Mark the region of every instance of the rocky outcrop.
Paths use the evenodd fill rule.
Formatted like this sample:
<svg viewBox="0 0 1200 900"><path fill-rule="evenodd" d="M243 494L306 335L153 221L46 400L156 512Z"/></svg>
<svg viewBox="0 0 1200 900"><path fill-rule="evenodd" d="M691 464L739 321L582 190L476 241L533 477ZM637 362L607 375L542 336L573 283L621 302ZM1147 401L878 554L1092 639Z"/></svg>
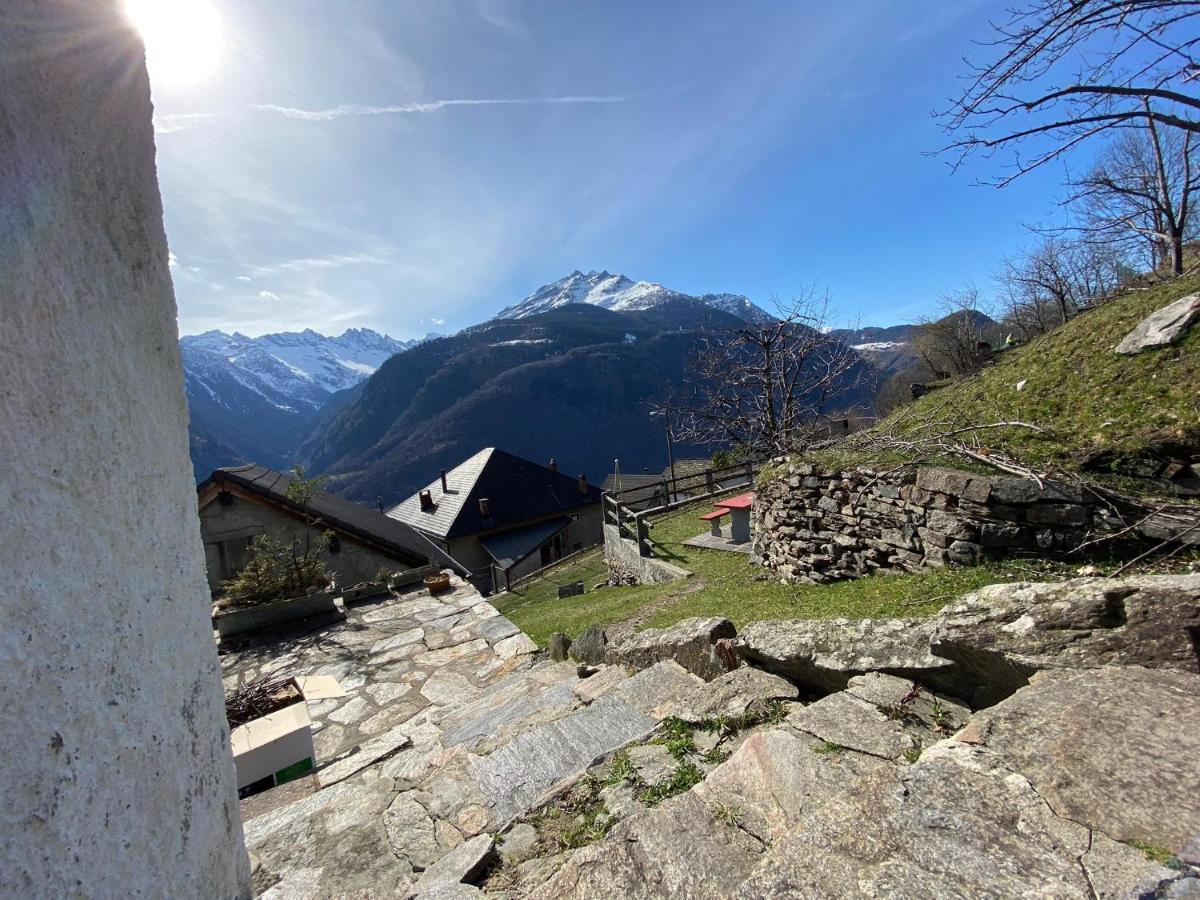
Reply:
<svg viewBox="0 0 1200 900"><path fill-rule="evenodd" d="M1078 579L1056 584L1005 584L988 586L943 609L935 621L930 647L936 656L955 661L977 686L972 698L977 706L996 702L1026 684L1033 673L1047 669L1129 665L1200 672L1200 575L1109 579Z"/></svg>
<svg viewBox="0 0 1200 900"><path fill-rule="evenodd" d="M773 700L795 700L799 694L797 687L785 679L756 668L742 667L725 674L702 687L698 687L682 705L677 717L692 722L724 718L731 719L747 715L764 715L768 709L767 704Z"/></svg>
<svg viewBox="0 0 1200 900"><path fill-rule="evenodd" d="M671 658L633 669L671 646L687 661L730 640L724 620L692 620L670 640L660 631L625 665L579 666L503 649L517 635L496 609L461 585L451 596L394 598L322 633L226 657L230 678L252 680L282 667L337 676L348 696L310 704L321 754L315 775L255 798L244 830L272 896L371 895L466 898L492 892L517 897L1041 896L1072 897L1184 896L1200 888L1200 673L1189 671L1180 635L1192 634L1200 577L1001 586L972 595L932 620L785 622L751 624L735 642L747 661L772 665L773 673L747 664L707 681ZM936 634L963 648L991 630L987 652L1021 661L1020 682L999 705L975 712L930 685L940 678L967 686L1010 672L935 656Z"/></svg>
<svg viewBox="0 0 1200 900"><path fill-rule="evenodd" d="M970 702L976 708L995 703L1027 684L1032 674L1045 669L1130 665L1200 672L1200 575L1131 577L1122 579L1086 578L1057 583L1017 583L993 585L966 596L931 619L769 621L746 625L735 642L739 655L752 664L791 679L815 694L844 690L854 676L872 672L893 675Z"/></svg>
<svg viewBox="0 0 1200 900"><path fill-rule="evenodd" d="M1167 346L1181 339L1195 320L1200 317L1200 294L1192 294L1179 299L1153 312L1139 323L1115 348L1116 353L1124 355L1133 355L1146 350Z"/></svg>
<svg viewBox="0 0 1200 900"><path fill-rule="evenodd" d="M1096 670L1043 672L1035 675L1029 685L998 705L976 715L974 722L983 745L971 755L1022 775L1058 815L1104 833L1115 840L1161 847L1180 854L1200 831L1200 674L1106 666Z"/></svg>
<svg viewBox="0 0 1200 900"><path fill-rule="evenodd" d="M737 632L731 622L722 618L689 618L665 629L648 629L634 635L617 645L608 648L605 659L610 664L620 664L635 669L645 668L659 661L672 659L694 674L706 680L717 678L732 667L729 659L717 650L719 640L735 638ZM734 657L732 665L738 663Z"/></svg>
<svg viewBox="0 0 1200 900"><path fill-rule="evenodd" d="M919 758L887 759L857 725L861 714L888 709L895 698L912 703L903 682L874 674L855 680L852 687L871 701L845 691L808 706L795 706L785 725L756 732L691 790L654 808L622 806L617 825L596 843L568 855L554 875L511 892L509 896L600 897L906 897L1041 896L1099 898L1191 896L1200 886L1191 840L1200 833L1200 807L1196 807L1200 676L1116 666L1093 671L1041 673L1002 705L976 716L962 733L925 746ZM793 724L811 725L817 718L857 733L848 745L818 740ZM905 727L905 716L872 717L872 729ZM807 720L801 715L826 705L830 714Z"/></svg>
<svg viewBox="0 0 1200 900"><path fill-rule="evenodd" d="M734 643L741 657L754 665L787 677L816 694L844 690L852 677L871 672L881 672L920 682L936 689L961 688L962 680L952 661L932 655L929 649L935 622L927 619L864 620L829 619L811 620L766 621L748 624Z"/></svg>

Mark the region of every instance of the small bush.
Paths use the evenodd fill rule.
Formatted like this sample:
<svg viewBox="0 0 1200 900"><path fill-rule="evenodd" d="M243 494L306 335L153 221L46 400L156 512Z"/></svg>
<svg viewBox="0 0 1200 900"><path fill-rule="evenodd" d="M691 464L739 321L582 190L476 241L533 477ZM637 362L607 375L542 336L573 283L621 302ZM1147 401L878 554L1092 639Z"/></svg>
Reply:
<svg viewBox="0 0 1200 900"><path fill-rule="evenodd" d="M328 545L330 532L323 532L314 542L307 539L302 550L297 539L287 545L265 535L257 536L250 549L250 561L234 578L224 582L223 586L233 606L248 606L305 595L313 588L320 590L328 588L332 580L321 554Z"/></svg>

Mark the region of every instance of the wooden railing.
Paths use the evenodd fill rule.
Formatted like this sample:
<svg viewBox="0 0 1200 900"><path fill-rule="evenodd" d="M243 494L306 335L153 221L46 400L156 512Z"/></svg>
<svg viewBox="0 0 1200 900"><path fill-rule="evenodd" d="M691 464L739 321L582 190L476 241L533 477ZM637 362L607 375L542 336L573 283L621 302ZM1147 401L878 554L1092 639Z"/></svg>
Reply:
<svg viewBox="0 0 1200 900"><path fill-rule="evenodd" d="M699 499L751 487L755 475L761 466L761 461L753 460L730 466L711 468L672 478L664 476L659 483L662 492L647 494L648 484L602 495L603 524L617 527L619 538L635 542L639 555L645 557L653 556L647 519Z"/></svg>

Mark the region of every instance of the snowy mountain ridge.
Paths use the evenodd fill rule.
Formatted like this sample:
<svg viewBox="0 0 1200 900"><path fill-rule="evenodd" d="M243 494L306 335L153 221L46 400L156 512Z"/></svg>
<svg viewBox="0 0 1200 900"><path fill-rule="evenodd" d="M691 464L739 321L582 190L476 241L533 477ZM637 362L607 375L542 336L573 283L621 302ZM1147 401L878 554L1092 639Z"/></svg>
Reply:
<svg viewBox="0 0 1200 900"><path fill-rule="evenodd" d="M646 310L670 301L693 301L722 310L750 322L775 321L773 317L744 296L722 293L695 296L672 290L657 283L640 281L636 282L621 274L613 274L606 271L583 273L577 270L565 277L539 288L519 302L500 311L494 319L520 319L573 303L584 303L615 311Z"/></svg>
<svg viewBox="0 0 1200 900"><path fill-rule="evenodd" d="M367 328L348 330L338 336L324 336L310 329L299 332L281 332L252 338L237 332L230 334L217 330L182 337L180 341L189 375L203 381L203 373L228 366L227 374L245 387L264 396L281 395L298 404L319 408L330 394L354 386L373 374L386 359L437 335L402 342Z"/></svg>

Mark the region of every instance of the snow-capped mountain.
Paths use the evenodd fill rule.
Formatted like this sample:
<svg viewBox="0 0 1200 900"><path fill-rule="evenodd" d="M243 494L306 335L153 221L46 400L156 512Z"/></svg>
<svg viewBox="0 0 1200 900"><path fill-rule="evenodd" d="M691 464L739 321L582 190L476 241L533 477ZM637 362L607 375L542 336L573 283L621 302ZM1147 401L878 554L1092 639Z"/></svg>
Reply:
<svg viewBox="0 0 1200 900"><path fill-rule="evenodd" d="M351 329L336 337L322 335L308 328L302 332L283 332L251 338L236 332L231 335L216 330L181 338L183 351L202 351L222 357L248 384L262 384L301 403L318 408L331 393L351 387L370 376L386 359L431 337L400 341L368 329Z"/></svg>
<svg viewBox="0 0 1200 900"><path fill-rule="evenodd" d="M255 338L215 330L180 338L190 419L193 463L198 477L204 478L215 466L253 460L276 468L287 466L291 454L334 394L362 383L390 357L438 335L403 342L367 329L351 329L338 336L325 336L311 330L270 334ZM240 458L229 459L231 451Z"/></svg>
<svg viewBox="0 0 1200 900"><path fill-rule="evenodd" d="M496 315L495 319L520 319L572 303L585 303L616 311L644 310L670 301L692 301L716 308L750 322L775 321L773 317L744 296L731 294L708 294L693 296L669 289L658 283L640 281L635 282L623 275L592 271L586 274L576 271L567 276L540 288L519 302L502 310Z"/></svg>

